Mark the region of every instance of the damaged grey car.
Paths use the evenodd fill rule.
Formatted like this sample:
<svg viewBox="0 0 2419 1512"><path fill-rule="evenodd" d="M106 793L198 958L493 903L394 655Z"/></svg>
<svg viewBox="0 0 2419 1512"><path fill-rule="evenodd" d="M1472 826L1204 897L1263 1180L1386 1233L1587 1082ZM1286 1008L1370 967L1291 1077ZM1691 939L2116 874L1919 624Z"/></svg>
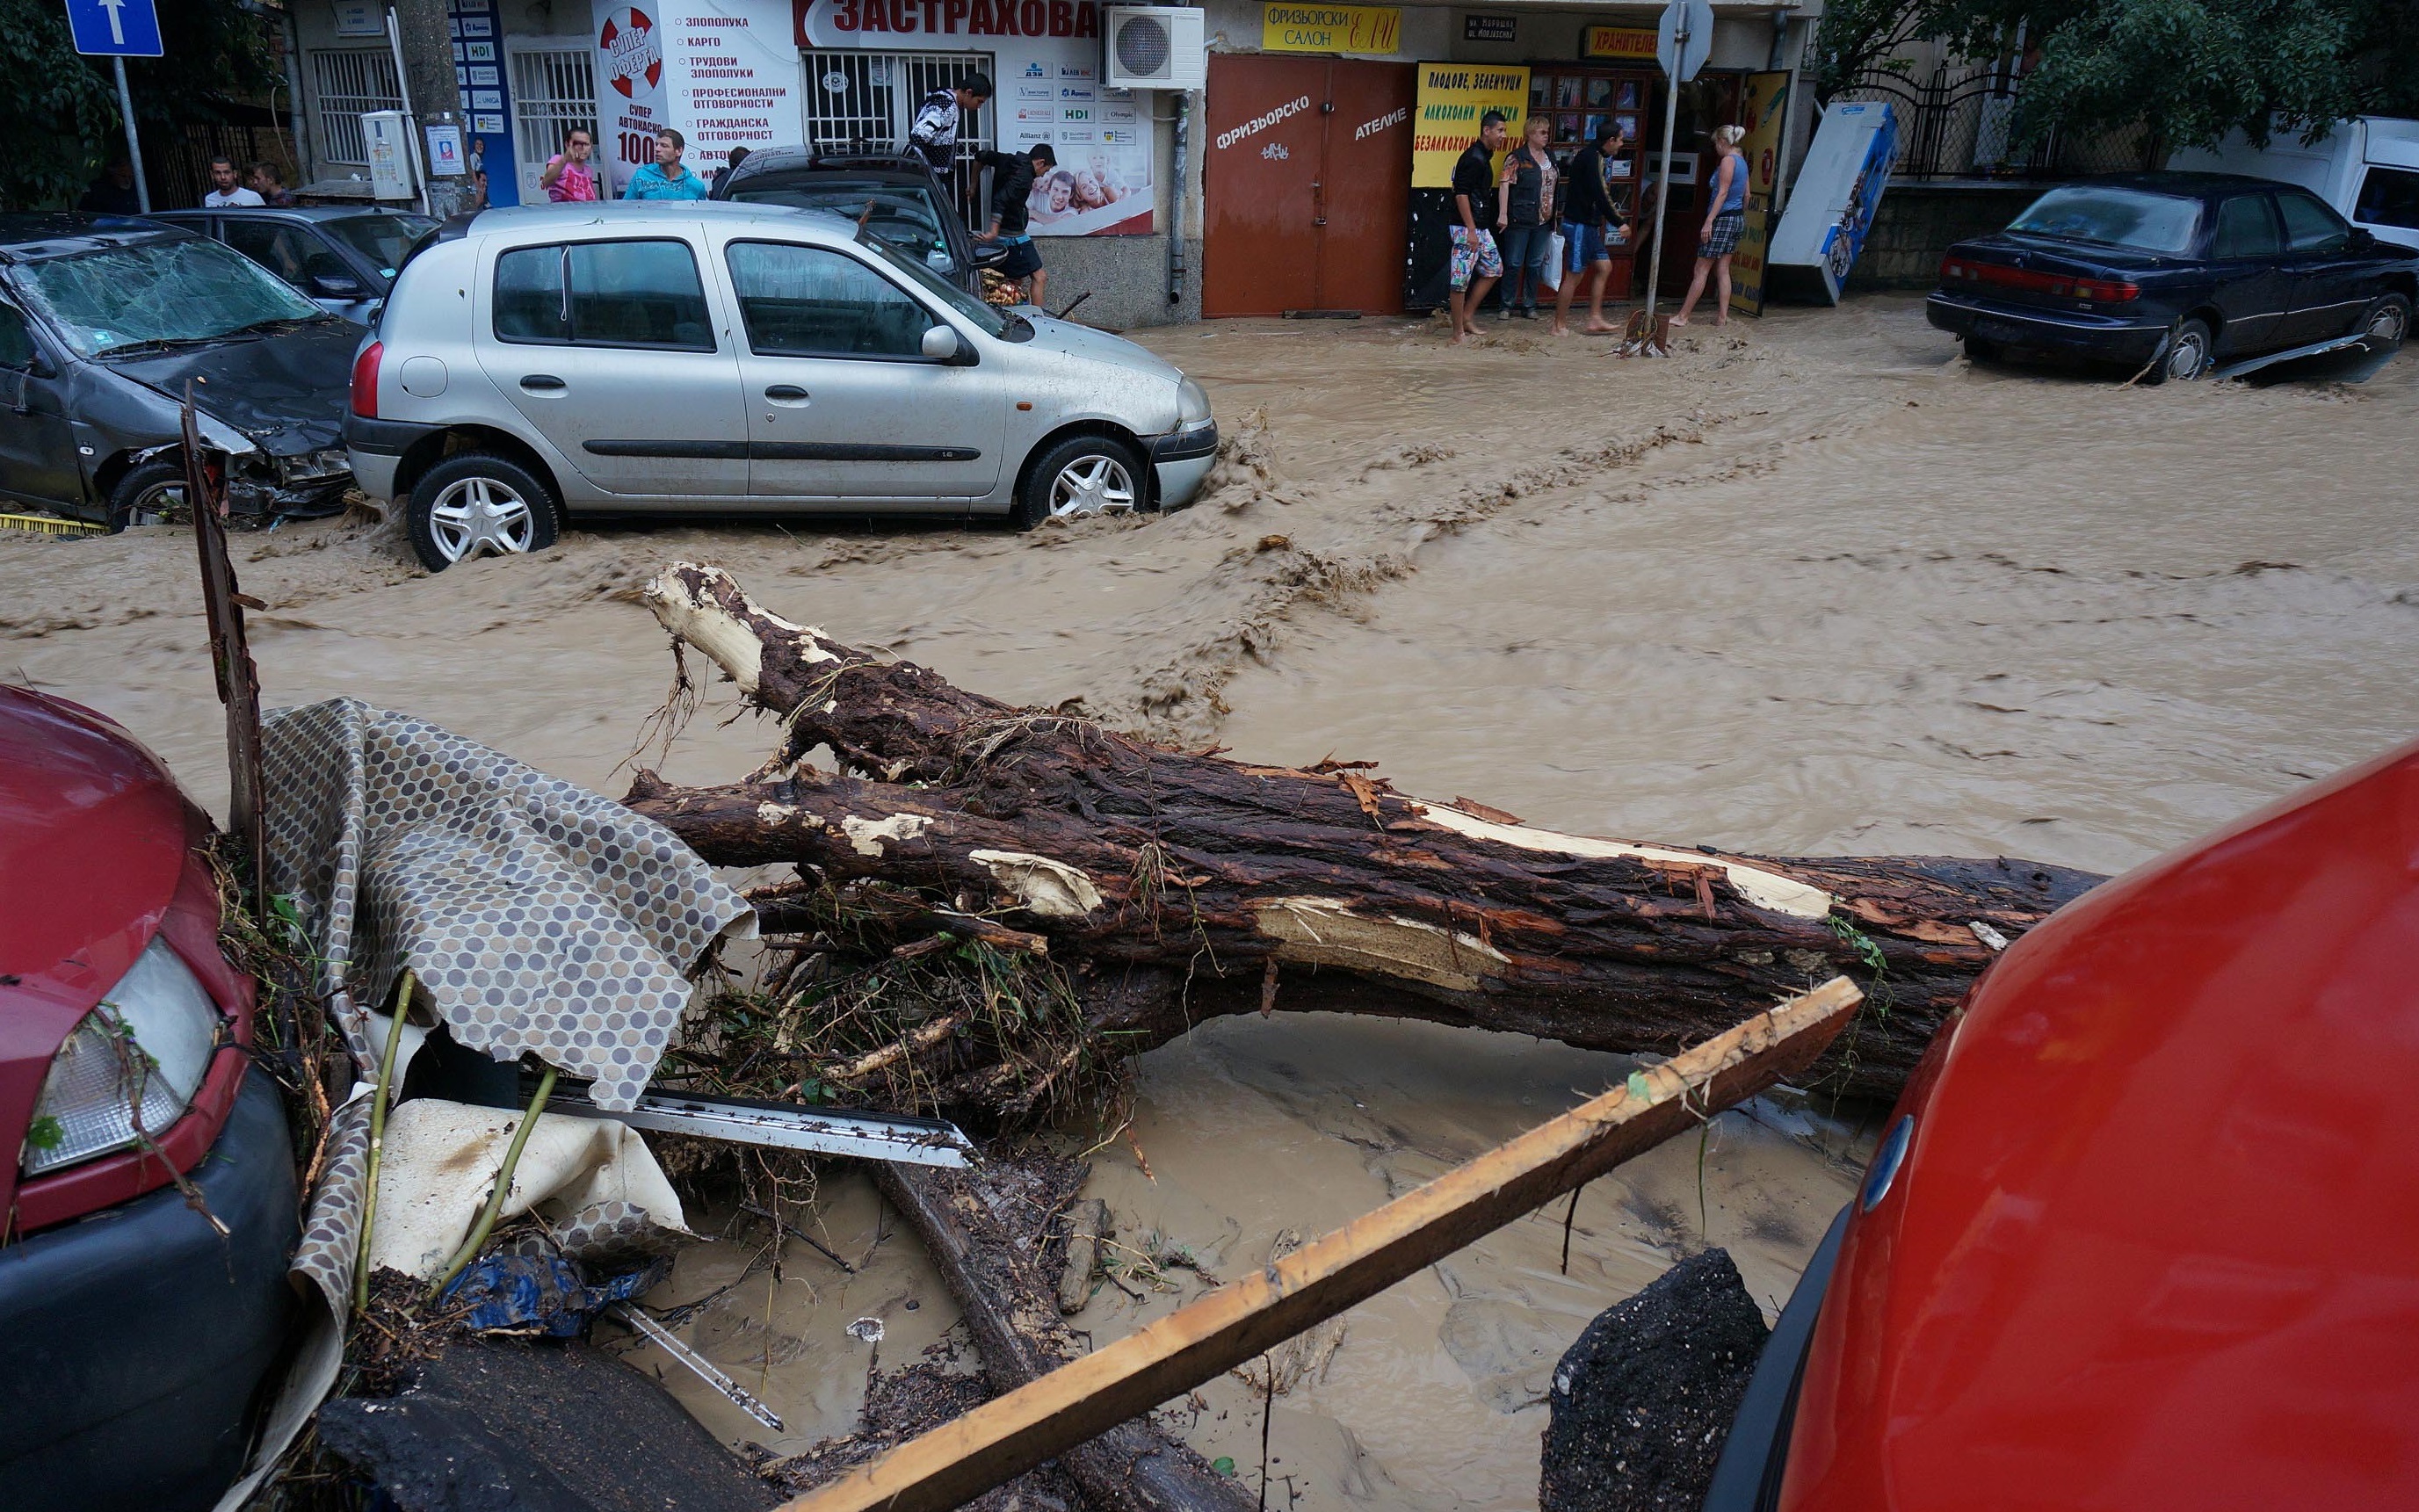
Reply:
<svg viewBox="0 0 2419 1512"><path fill-rule="evenodd" d="M358 327L333 317L248 259L209 239L153 222L68 214L0 214L0 497L117 529L173 518L184 504L180 405L190 383L205 441L228 454L226 486L230 510L254 516L332 513L351 481L340 432Z"/></svg>

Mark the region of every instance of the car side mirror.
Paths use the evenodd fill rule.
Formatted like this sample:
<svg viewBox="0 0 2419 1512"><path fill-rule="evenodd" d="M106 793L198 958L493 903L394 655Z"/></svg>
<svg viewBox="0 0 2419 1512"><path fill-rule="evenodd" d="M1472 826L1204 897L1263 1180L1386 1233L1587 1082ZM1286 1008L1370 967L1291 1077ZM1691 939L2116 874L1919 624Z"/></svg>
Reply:
<svg viewBox="0 0 2419 1512"><path fill-rule="evenodd" d="M948 324L935 324L928 329L921 338L920 347L923 357L943 362L956 361L963 349L963 345L956 331Z"/></svg>
<svg viewBox="0 0 2419 1512"><path fill-rule="evenodd" d="M2355 254L2365 254L2373 251L2378 244L2376 236L2366 229L2355 226L2350 232L2348 250Z"/></svg>
<svg viewBox="0 0 2419 1512"><path fill-rule="evenodd" d="M307 282L314 296L322 299L344 300L356 300L369 297L371 291L356 278L347 274L315 273L308 276Z"/></svg>

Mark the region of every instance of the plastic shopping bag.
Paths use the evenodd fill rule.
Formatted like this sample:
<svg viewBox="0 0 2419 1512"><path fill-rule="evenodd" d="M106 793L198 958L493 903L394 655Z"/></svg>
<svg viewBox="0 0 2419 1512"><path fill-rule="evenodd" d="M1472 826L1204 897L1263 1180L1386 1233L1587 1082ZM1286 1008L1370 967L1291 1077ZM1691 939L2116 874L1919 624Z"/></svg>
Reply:
<svg viewBox="0 0 2419 1512"><path fill-rule="evenodd" d="M1546 287L1558 291L1564 272L1566 251L1565 237L1558 229L1548 237L1545 264L1542 273L1542 281Z"/></svg>

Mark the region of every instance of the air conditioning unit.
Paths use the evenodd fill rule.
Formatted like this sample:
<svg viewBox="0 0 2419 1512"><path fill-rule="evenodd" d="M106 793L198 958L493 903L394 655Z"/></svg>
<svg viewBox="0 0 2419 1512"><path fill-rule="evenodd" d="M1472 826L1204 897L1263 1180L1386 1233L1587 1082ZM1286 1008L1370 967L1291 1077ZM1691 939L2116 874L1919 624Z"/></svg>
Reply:
<svg viewBox="0 0 2419 1512"><path fill-rule="evenodd" d="M1204 10L1189 8L1109 6L1102 8L1103 49L1102 83L1113 89L1194 90L1207 86L1207 58Z"/></svg>

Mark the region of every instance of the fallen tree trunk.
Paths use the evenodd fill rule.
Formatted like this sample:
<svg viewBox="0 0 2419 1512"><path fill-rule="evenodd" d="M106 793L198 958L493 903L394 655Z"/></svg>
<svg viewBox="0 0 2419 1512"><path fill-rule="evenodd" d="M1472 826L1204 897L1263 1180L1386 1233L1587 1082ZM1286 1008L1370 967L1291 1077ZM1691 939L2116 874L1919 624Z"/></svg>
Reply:
<svg viewBox="0 0 2419 1512"><path fill-rule="evenodd" d="M1845 973L1864 986L1868 1006L1812 1074L1844 1094L1890 1098L1990 955L2099 878L2034 862L1924 857L1769 858L1557 835L1466 798L1445 804L1407 797L1354 762L1301 769L1253 765L1163 747L1104 729L1070 710L1020 710L960 688L917 665L882 660L763 609L721 569L680 563L652 581L645 597L676 641L702 652L787 730L781 748L749 781L684 790L642 772L627 798L717 864L797 863L812 887L870 880L914 891L937 912L984 917L1048 940L1047 959L1073 974L1095 1031L1122 1054L1139 1053L1206 1017L1255 1009L1342 1010L1521 1032L1591 1048L1668 1055L1816 981ZM1008 1099L946 1042L939 1067L974 1103ZM803 764L818 747L835 754L836 774Z"/></svg>
<svg viewBox="0 0 2419 1512"><path fill-rule="evenodd" d="M987 1198L982 1177L974 1171L883 1163L874 1171L883 1192L915 1229L960 1304L993 1388L1003 1394L1022 1388L1084 1355L1060 1316L1054 1286L1043 1278L1031 1258L1040 1226L1009 1225ZM1253 1504L1235 1480L1220 1475L1191 1448L1152 1427L1143 1409L1055 1453L1079 1486L1092 1512L1246 1512Z"/></svg>

